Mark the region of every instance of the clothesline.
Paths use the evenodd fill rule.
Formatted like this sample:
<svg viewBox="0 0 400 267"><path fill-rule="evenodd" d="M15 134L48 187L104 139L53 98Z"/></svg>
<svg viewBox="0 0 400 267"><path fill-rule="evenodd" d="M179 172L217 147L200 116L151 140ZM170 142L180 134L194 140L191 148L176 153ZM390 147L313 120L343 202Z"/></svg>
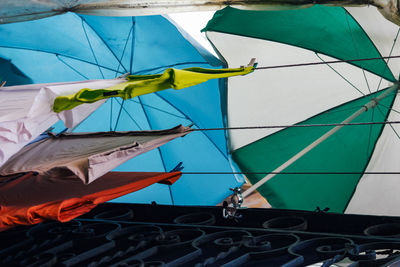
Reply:
<svg viewBox="0 0 400 267"><path fill-rule="evenodd" d="M387 121L385 122L371 122L349 123L340 123L318 124L307 124L299 125L301 124L295 125L274 125L254 126L232 127L209 128L193 128L193 131L203 131L224 130L245 130L262 129L283 128L304 127L316 127L337 126L350 126L371 125L377 125L396 124L400 124L400 121Z"/></svg>
<svg viewBox="0 0 400 267"><path fill-rule="evenodd" d="M334 64L339 63L348 63L364 61L376 60L387 59L400 58L400 54L396 56L387 56L383 57L367 58L358 59L340 60L336 60L320 62L312 62L293 64L280 65L256 67L255 70L268 69L280 68L297 67L305 66L318 65Z"/></svg>
<svg viewBox="0 0 400 267"><path fill-rule="evenodd" d="M198 175L236 175L234 174L241 175L255 174L254 175L260 174L264 175L271 174L294 175L326 175L324 174L335 175L356 174L375 174L373 175L382 174L400 174L400 172L182 172L182 174L186 174L189 175L193 174Z"/></svg>

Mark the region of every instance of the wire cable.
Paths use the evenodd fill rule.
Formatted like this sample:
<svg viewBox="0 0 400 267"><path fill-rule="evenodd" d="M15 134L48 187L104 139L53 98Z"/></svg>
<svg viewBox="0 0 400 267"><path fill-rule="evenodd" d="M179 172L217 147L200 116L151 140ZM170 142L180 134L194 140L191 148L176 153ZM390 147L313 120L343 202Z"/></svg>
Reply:
<svg viewBox="0 0 400 267"><path fill-rule="evenodd" d="M232 127L210 128L197 128L191 129L194 131L203 131L224 130L244 130L265 129L283 128L304 127L317 127L338 126L352 126L369 125L373 125L400 124L400 121L386 121L384 122L371 122L349 123L339 123L317 124L308 124L286 125L274 125L254 126Z"/></svg>
<svg viewBox="0 0 400 267"><path fill-rule="evenodd" d="M348 60L336 60L320 62L310 62L306 63L290 64L283 65L265 66L259 67L258 65L255 69L255 70L268 69L285 68L292 67L300 67L304 66L321 65L330 64L343 63L347 63L365 61L378 60L387 59L400 58L400 54L395 56L378 57L372 58L350 59Z"/></svg>

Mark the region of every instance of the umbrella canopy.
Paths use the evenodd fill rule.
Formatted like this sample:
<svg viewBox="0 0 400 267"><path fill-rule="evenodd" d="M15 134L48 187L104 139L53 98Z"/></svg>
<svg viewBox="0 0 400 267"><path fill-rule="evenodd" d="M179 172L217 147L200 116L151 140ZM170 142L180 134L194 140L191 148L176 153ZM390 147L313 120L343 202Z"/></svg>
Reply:
<svg viewBox="0 0 400 267"><path fill-rule="evenodd" d="M34 83L76 81L84 79L112 79L128 72L132 74L160 74L168 67L182 68L195 67L220 68L222 63L199 46L165 18L160 16L144 17L100 17L84 16L68 13L60 16L22 23L7 24L0 26L0 56L15 66ZM221 108L220 96L225 94L224 81L212 80L186 90L167 90L125 101L117 98L110 99L83 122L73 129L74 132L157 130L173 127L178 124L187 125L194 124L193 128L214 128L223 127L224 120ZM116 171L169 171L182 162L185 172L221 171L232 172L231 165L227 150L224 131L197 131L187 136L173 141L164 147L144 154L118 167ZM192 174L185 174L179 182L170 187L163 185L155 185L133 195L125 197L120 201L145 202L155 201L162 203L214 205L229 194L229 188L241 184L235 176L229 175L215 177ZM55 126L55 131L65 129L61 122Z"/></svg>
<svg viewBox="0 0 400 267"><path fill-rule="evenodd" d="M397 97L397 86L385 90L398 81L400 62L398 58L381 58L400 55L399 27L381 18L379 12L373 8L349 8L316 6L303 10L269 11L242 11L230 8L217 12L206 28L208 38L231 66L248 57L256 57L260 67L252 76L229 80L228 109L228 127L285 126L252 130L231 130L229 134L231 149L235 161L253 184L265 178L266 183L258 189L274 207L313 210L317 207L323 208L327 207L336 212L399 215L400 187L400 128L398 124L385 124L384 121L400 121L400 103ZM342 123L367 123L360 125L344 126L330 137L324 135L336 126L293 127L289 126L337 124ZM321 143L314 142L320 138L326 140ZM287 173L274 176L271 172ZM361 110L358 117L351 115Z"/></svg>

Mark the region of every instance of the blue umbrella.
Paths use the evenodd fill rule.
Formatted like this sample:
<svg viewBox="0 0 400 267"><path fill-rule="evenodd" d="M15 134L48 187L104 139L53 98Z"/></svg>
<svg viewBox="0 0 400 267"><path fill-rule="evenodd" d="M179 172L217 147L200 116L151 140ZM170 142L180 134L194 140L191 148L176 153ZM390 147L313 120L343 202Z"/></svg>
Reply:
<svg viewBox="0 0 400 267"><path fill-rule="evenodd" d="M41 83L115 78L128 72L134 74L149 74L160 73L169 67L183 68L196 66L210 68L220 68L223 64L193 41L166 18L161 16L137 17L104 17L86 16L69 13L59 16L33 21L0 25L0 57L20 70L20 79L13 84L22 84L27 82L27 77L33 83ZM182 162L183 171L193 173L184 175L174 186L154 185L144 190L121 198L116 201L131 202L154 202L166 204L192 205L214 205L230 194L229 188L241 185L241 179L229 174L217 176L194 174L200 172L233 172L227 148L225 131L196 131L184 137L173 141L160 148L133 159L118 167L115 171L170 171ZM172 90L146 95L129 100L110 99L76 128L74 132L116 131L162 129L172 127L178 124L188 125L193 124L193 128L218 128L224 126L224 116L225 104L221 102L226 93L225 81L212 80L205 83L179 91ZM7 81L8 72L2 74L3 66L0 70L0 77ZM61 130L65 128L61 123L57 123L54 130Z"/></svg>

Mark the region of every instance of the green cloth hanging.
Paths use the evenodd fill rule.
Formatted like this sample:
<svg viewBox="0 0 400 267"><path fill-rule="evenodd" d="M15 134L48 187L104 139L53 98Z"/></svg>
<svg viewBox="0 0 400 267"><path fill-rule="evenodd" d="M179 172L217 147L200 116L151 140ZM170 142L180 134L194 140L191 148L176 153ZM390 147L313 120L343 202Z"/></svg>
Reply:
<svg viewBox="0 0 400 267"><path fill-rule="evenodd" d="M163 74L145 75L130 75L126 77L128 81L105 89L94 89L84 88L74 94L63 96L59 96L54 100L53 111L58 112L71 109L83 103L92 103L104 99L112 97L120 97L125 100L142 95L156 92L170 88L176 89L180 89L196 85L207 81L211 79L232 77L231 76L245 75L254 71L254 66L245 67L224 69L208 69L196 67L183 69L182 70L170 68L165 70Z"/></svg>

